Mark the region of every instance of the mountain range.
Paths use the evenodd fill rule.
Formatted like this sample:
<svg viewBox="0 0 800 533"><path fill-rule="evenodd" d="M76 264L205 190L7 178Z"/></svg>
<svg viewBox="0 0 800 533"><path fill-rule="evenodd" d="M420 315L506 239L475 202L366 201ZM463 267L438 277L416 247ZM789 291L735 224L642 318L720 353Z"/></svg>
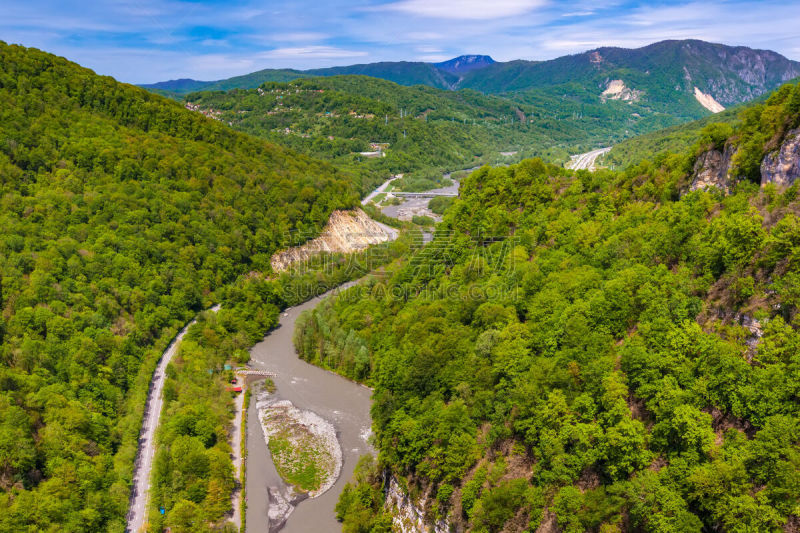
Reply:
<svg viewBox="0 0 800 533"><path fill-rule="evenodd" d="M701 106L713 112L754 98L800 75L800 63L772 51L730 46L695 40L667 40L636 49L605 47L546 61L517 60L497 63L489 56L465 55L440 63L412 62L384 62L308 70L268 69L228 79L207 82L183 79L143 85L147 89L178 97L199 90L227 90L235 88L255 88L267 81L285 82L302 77L345 75L364 75L387 80L403 85L425 85L446 90L473 89L484 93L509 95L520 101L531 101L530 90L539 89L548 94L590 101L600 99L618 99L648 103L658 108L673 105L692 108L695 113Z"/></svg>

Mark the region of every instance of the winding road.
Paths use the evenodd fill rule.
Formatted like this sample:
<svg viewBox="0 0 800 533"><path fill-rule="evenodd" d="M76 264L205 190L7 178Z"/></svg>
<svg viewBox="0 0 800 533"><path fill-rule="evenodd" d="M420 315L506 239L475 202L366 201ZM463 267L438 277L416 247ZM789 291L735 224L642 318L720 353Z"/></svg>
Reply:
<svg viewBox="0 0 800 533"><path fill-rule="evenodd" d="M177 334L163 354L151 380L140 433L137 453L132 482L133 485L127 518L126 533L138 533L144 530L147 517L148 496L150 485L150 480L155 450L155 435L158 427L163 406L163 391L167 366L177 352L179 345L188 329L196 322L195 318ZM211 307L210 311L217 312L221 306Z"/></svg>
<svg viewBox="0 0 800 533"><path fill-rule="evenodd" d="M571 160L565 165L565 168L576 170L589 170L591 171L596 169L596 162L599 157L607 153L611 150L611 147L607 147L580 154L571 156Z"/></svg>
<svg viewBox="0 0 800 533"><path fill-rule="evenodd" d="M403 176L401 175L392 176L392 177L386 181L380 186L367 195L361 202L362 205L367 205L373 198L381 193L385 192L390 183L396 179L397 179Z"/></svg>

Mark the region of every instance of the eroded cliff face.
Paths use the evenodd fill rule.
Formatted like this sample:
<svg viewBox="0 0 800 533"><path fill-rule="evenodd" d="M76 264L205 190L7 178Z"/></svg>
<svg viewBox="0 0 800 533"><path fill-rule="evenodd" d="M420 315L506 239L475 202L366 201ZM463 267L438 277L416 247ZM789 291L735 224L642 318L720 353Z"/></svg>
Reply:
<svg viewBox="0 0 800 533"><path fill-rule="evenodd" d="M750 100L800 75L800 68L797 63L792 62L772 51L750 49L745 47L723 47L701 42L687 42L682 46L685 59L693 75L684 66L689 82L693 78L700 87L722 105L729 106ZM718 57L714 64L722 65L720 71L709 76L703 66L714 56Z"/></svg>
<svg viewBox="0 0 800 533"><path fill-rule="evenodd" d="M393 517L393 530L400 533L449 533L450 528L446 520L439 520L432 525L425 519L425 511L427 498L423 497L420 502L415 502L400 486L394 476L390 476L387 484L385 505L390 510Z"/></svg>
<svg viewBox="0 0 800 533"><path fill-rule="evenodd" d="M696 87L694 87L694 95L697 101L705 108L713 113L718 113L725 110L725 107L720 104L709 94L704 93Z"/></svg>
<svg viewBox="0 0 800 533"><path fill-rule="evenodd" d="M619 100L630 102L635 102L639 100L642 93L641 91L627 87L622 80L617 79L609 81L607 87L601 94L601 99L604 103L606 99Z"/></svg>
<svg viewBox="0 0 800 533"><path fill-rule="evenodd" d="M800 129L788 131L780 148L777 152L768 154L761 163L761 185L772 183L780 187L788 187L794 184L800 176Z"/></svg>
<svg viewBox="0 0 800 533"><path fill-rule="evenodd" d="M735 152L734 148L728 144L721 153L719 150L710 150L705 152L698 157L695 163L693 171L693 179L689 189L693 191L700 189L717 188L727 193L732 185L732 180L730 172L731 168L731 160Z"/></svg>
<svg viewBox="0 0 800 533"><path fill-rule="evenodd" d="M332 213L328 223L320 236L302 245L278 252L271 257L271 266L275 272L285 271L295 264L303 262L320 253L351 253L361 251L371 245L382 243L397 238L397 230L373 220L362 209L355 209L350 211L337 210Z"/></svg>

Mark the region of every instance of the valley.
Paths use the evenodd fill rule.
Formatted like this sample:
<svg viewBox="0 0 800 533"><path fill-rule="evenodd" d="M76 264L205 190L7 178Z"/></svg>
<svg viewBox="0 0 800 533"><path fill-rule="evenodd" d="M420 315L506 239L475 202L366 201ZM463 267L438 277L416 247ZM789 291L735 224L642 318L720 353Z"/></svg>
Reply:
<svg viewBox="0 0 800 533"><path fill-rule="evenodd" d="M0 41L0 494L0 532L214 533L219 532L474 533L794 532L800 524L800 63L770 50L688 40L656 42L635 48L601 47L541 60L505 60L420 45L411 61L383 61L381 46L352 41L335 45L319 32L263 33L290 40L281 47L242 33L267 51L245 54L230 66L219 50L242 47L237 29L225 34L192 24L209 54L188 62L182 79L135 87L48 52ZM391 9L422 21L455 20L442 6L408 1L368 7L360 17ZM503 21L479 4L460 6L460 24L471 30ZM217 22L264 21L262 12L232 10ZM510 19L535 10L515 4L492 6ZM566 28L574 18L606 16L592 11L541 24ZM209 72L210 83L184 77L191 72Z"/></svg>
<svg viewBox="0 0 800 533"><path fill-rule="evenodd" d="M800 74L800 64L767 52L692 41L663 41L637 50L607 48L539 63L518 62L501 63L479 56L467 56L439 64L388 64L358 65L296 74L295 79L287 79L284 72L261 71L247 76L211 83L199 82L146 86L154 91L182 88L172 96L183 100L186 106L244 131L316 157L323 157L359 176L363 195L390 175L402 173L412 179L483 164L509 164L531 156L568 164L570 155L598 146L617 145L625 139L703 118L760 95ZM377 158L364 156L380 145ZM723 58L735 58L736 67L729 67ZM450 80L442 86L436 79Z"/></svg>

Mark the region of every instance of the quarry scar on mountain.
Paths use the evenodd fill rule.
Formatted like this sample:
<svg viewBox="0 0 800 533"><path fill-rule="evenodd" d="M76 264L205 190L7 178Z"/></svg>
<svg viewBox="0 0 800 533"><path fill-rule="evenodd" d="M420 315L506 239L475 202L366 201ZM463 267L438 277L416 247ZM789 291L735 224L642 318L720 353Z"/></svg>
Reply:
<svg viewBox="0 0 800 533"><path fill-rule="evenodd" d="M301 245L281 251L273 255L271 259L271 265L274 271L279 272L287 270L293 265L305 261L314 256L321 253L351 253L361 251L371 245L383 243L397 238L398 231L386 225L373 220L362 210L358 208L350 211L337 210L332 213L326 226L320 236Z"/></svg>

